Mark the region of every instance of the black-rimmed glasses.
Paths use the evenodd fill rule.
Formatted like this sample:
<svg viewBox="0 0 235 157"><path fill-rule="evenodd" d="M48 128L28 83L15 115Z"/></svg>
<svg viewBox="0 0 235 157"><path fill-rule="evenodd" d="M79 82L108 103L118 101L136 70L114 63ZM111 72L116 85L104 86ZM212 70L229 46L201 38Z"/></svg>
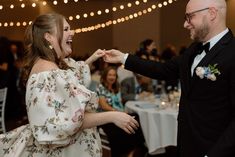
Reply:
<svg viewBox="0 0 235 157"><path fill-rule="evenodd" d="M189 24L191 21L192 16L193 17L195 13L199 12L210 9L210 8L207 7L207 8L202 9L198 10L188 13L185 14L185 22L186 20Z"/></svg>

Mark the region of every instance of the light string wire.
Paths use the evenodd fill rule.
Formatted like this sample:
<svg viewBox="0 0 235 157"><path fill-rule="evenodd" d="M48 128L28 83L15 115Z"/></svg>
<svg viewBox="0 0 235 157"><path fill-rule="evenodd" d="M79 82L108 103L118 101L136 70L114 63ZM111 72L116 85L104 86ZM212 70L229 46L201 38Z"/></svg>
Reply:
<svg viewBox="0 0 235 157"><path fill-rule="evenodd" d="M139 11L136 12L132 14L126 15L128 16L118 18L114 20L109 20L105 22L96 24L91 26L80 28L75 29L76 34L77 33L88 32L99 29L104 28L108 26L117 24L125 22L147 14L148 13L152 12L154 10L158 7L159 8L161 8L168 5L168 4L172 4L174 2L178 0L169 0L161 3L154 4L146 9ZM31 21L27 22L25 21L23 22L0 22L0 28L12 27L15 26L17 27L24 26L24 27L31 24L33 22ZM68 19L72 21L74 19L80 20L79 19L77 14L75 18L73 16L69 16ZM138 5L139 5L139 1L135 1L135 4ZM146 1L148 0L143 0L144 3L148 2ZM122 7L124 5L120 5L120 10ZM88 14L84 13L83 16ZM113 9L111 10L115 11L117 10ZM129 2L127 5L130 4ZM115 8L117 7L112 7ZM97 13L98 15L98 10Z"/></svg>
<svg viewBox="0 0 235 157"><path fill-rule="evenodd" d="M114 20L109 20L105 22L96 24L91 26L80 28L75 29L75 33L83 33L92 31L108 27L109 26L118 24L129 21L147 14L150 13L158 8L166 7L169 4L174 4L172 3L178 1L176 0L169 0L167 1L169 2L165 1L162 3L158 3L157 5L153 4L152 6L147 8L140 11L135 12L124 17L121 17Z"/></svg>
<svg viewBox="0 0 235 157"><path fill-rule="evenodd" d="M51 3L51 2L48 2L48 0L30 0L34 2L30 2L28 1L18 0L20 1L16 3L18 4L14 3L16 2L12 3L8 0L7 0L7 4L5 0L4 4L5 3L4 5L2 0L0 3L0 11L2 10L9 9L14 10L16 8L21 8L23 9L27 7L31 7L34 8L41 5L43 6L47 6L49 4L47 3ZM76 3L79 1L77 0L64 0L63 1L62 3L67 4L72 1ZM53 0L52 3L53 5L55 6L59 4L62 0L57 0ZM88 2L88 0L83 0L86 2ZM15 1L17 0L13 0Z"/></svg>
<svg viewBox="0 0 235 157"><path fill-rule="evenodd" d="M113 12L119 11L117 10L120 8L120 10L124 10L126 8L125 5L121 4L120 6L119 4L119 7L112 7L112 9L108 9L107 8L103 10L100 9L96 11L92 11L88 14L89 13L83 13L83 15L80 15L78 14L74 16L68 16L68 19L71 20L75 19L80 20L78 19L92 17L96 15L100 16L101 14L106 13L106 14L110 13L110 10ZM6 22L1 22L0 20L0 27L2 26L6 27L11 26L26 26L32 22L32 21L27 22L23 21L25 22L16 21L18 22L13 22L13 20L10 20L10 22L4 21ZM140 5L141 4L146 3L149 1L147 0L143 0L142 3L138 0L137 0L134 2L136 6ZM130 2L126 4L127 8L130 8L134 5Z"/></svg>

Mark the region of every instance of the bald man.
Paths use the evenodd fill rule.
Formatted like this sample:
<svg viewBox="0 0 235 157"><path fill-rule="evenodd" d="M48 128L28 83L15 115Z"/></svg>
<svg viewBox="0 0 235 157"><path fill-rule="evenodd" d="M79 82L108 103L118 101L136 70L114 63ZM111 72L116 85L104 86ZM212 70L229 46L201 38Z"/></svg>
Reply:
<svg viewBox="0 0 235 157"><path fill-rule="evenodd" d="M165 63L143 60L135 56L123 53L116 50L106 51L105 61L115 63L122 62L127 69L155 79L180 79L182 92L180 103L178 119L178 141L177 139L178 156L183 157L235 157L235 69L235 39L231 31L226 26L226 2L223 0L190 0L186 7L184 27L190 31L190 37L194 41L181 56L175 58Z"/></svg>

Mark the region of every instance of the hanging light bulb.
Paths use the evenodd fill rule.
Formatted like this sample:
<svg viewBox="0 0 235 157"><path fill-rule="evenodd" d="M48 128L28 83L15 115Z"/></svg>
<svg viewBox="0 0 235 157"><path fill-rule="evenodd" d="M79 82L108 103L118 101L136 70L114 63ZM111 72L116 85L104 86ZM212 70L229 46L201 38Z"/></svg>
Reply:
<svg viewBox="0 0 235 157"><path fill-rule="evenodd" d="M11 3L10 8L13 9L14 7L13 3L12 5Z"/></svg>
<svg viewBox="0 0 235 157"><path fill-rule="evenodd" d="M21 5L21 8L25 8L25 4L23 2Z"/></svg>

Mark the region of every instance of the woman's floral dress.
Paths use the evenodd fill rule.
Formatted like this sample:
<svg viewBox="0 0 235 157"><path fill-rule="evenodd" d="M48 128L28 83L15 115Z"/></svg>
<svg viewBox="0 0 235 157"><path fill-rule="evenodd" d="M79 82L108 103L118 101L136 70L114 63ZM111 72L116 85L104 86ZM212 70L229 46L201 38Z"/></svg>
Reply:
<svg viewBox="0 0 235 157"><path fill-rule="evenodd" d="M101 147L100 138L96 128L87 129L81 130L81 128L84 116L84 112L95 112L98 106L98 100L96 94L88 89L84 86L89 84L90 76L89 66L82 62L76 62L71 59L65 59L69 66L74 68L67 70L55 69L57 70L46 71L31 75L27 83L26 98L26 102L29 124L18 128L5 134L0 134L0 157L101 157L102 150Z"/></svg>

